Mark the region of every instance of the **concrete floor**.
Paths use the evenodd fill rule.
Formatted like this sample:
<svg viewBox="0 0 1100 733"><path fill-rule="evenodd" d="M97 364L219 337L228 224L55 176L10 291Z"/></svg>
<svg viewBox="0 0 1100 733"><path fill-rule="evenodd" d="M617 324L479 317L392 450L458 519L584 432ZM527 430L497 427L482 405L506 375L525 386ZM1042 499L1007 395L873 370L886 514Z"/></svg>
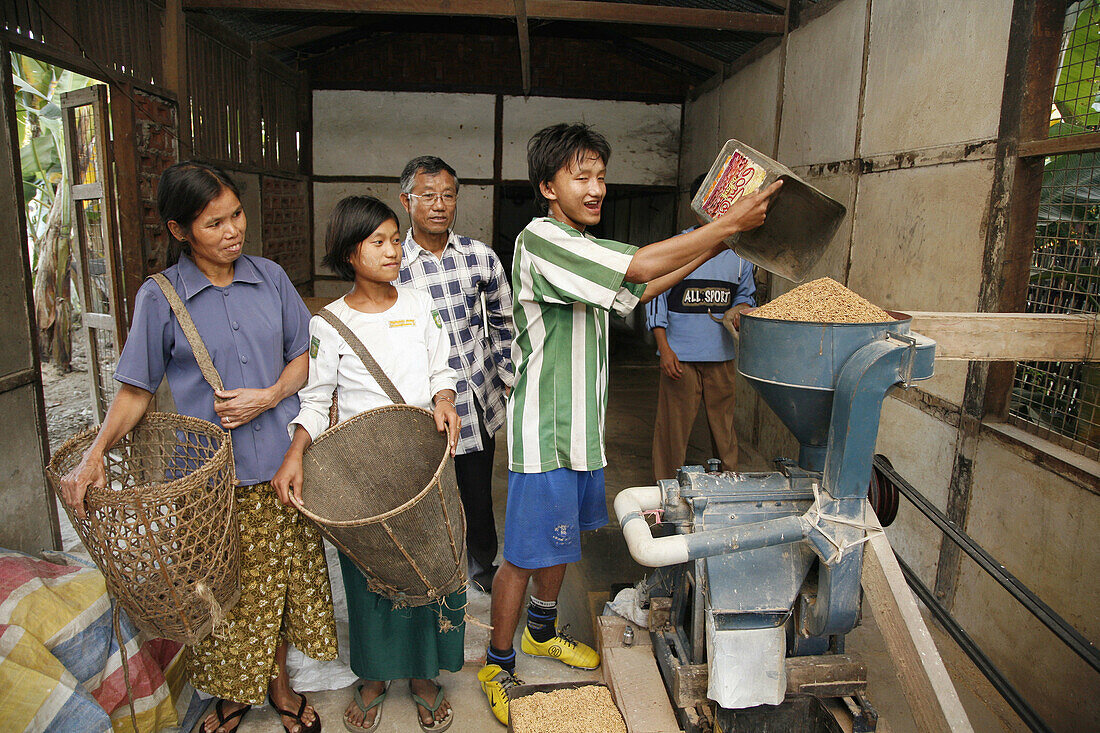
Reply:
<svg viewBox="0 0 1100 733"><path fill-rule="evenodd" d="M610 403L607 419L607 482L609 508L616 492L623 487L652 484L650 449L657 383L656 361L649 351L617 341L613 341ZM646 572L629 557L615 520L607 527L587 534L583 541L584 560L569 569L561 597L560 617L583 642L594 643L589 593L608 592L613 583L636 583ZM847 637L848 652L867 664L869 679L868 697L881 715L880 729L903 733L917 730L872 613L865 611L862 624ZM503 730L488 709L475 675L483 659L487 630L468 623L465 666L460 672L439 675L456 715L451 731L466 733ZM985 732L1024 729L949 638L931 624L933 634L951 672L975 730ZM417 732L416 711L405 685L395 685L385 704L380 730L384 733ZM580 673L550 660L528 658L520 654L517 674L528 683L598 678L600 672ZM351 686L310 694L310 699L319 711L326 730L341 730L342 713L350 700ZM506 491L506 439L503 430L498 437L495 490L497 523L502 532ZM282 731L277 715L270 709L255 709L240 728L243 733ZM688 454L688 463L706 460L709 441L703 421L698 422ZM468 613L487 624L490 600L485 593L470 592ZM752 450L744 450L740 470L767 470L770 464ZM337 680L349 672L327 668L318 673Z"/></svg>

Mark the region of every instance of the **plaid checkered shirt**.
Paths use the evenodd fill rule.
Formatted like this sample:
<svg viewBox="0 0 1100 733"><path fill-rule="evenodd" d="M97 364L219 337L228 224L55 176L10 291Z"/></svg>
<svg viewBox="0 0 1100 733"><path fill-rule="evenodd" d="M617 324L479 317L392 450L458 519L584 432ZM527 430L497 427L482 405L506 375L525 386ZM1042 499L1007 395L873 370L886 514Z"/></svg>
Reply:
<svg viewBox="0 0 1100 733"><path fill-rule="evenodd" d="M403 256L399 282L428 291L448 329L452 345L449 364L458 374L456 409L462 421L457 453L461 455L484 449L473 402L475 395L484 415L486 432L491 436L505 423L505 389L513 383L513 368L510 356L513 335L511 290L503 268L495 252L485 243L451 233L442 256L438 258L415 242L410 228L403 243Z"/></svg>

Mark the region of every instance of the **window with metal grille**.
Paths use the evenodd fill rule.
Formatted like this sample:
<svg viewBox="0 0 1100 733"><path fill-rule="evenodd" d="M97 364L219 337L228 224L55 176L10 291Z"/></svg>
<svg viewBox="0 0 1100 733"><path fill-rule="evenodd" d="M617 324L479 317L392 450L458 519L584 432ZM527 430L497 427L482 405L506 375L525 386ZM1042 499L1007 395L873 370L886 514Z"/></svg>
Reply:
<svg viewBox="0 0 1100 733"><path fill-rule="evenodd" d="M1025 310L1034 313L1097 313L1100 299L1100 146L1096 137L1100 127L1100 0L1083 0L1067 6L1053 99L1048 138L1079 138L1080 146L1064 140L1061 148L1070 152L1045 156ZM1016 365L1009 419L1017 425L1092 458L1100 457L1100 364L1060 362L1021 362Z"/></svg>

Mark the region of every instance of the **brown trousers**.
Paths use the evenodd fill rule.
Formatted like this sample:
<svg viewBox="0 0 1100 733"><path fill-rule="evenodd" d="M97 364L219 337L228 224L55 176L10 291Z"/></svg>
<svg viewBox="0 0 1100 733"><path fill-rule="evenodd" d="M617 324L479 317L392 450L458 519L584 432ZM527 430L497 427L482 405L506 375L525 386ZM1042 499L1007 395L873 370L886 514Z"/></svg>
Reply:
<svg viewBox="0 0 1100 733"><path fill-rule="evenodd" d="M738 442L734 427L735 383L735 360L724 362L682 362L683 374L679 380L670 379L662 370L660 374L658 402L652 453L656 479L673 478L684 462L688 442L701 400L705 406L713 447L725 470L735 470L738 456Z"/></svg>

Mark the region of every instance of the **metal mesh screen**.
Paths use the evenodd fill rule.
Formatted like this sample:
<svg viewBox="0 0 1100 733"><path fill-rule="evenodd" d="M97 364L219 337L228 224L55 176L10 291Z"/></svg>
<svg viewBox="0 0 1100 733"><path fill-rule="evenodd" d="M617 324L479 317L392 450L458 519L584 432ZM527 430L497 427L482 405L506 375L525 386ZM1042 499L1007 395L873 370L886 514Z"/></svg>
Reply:
<svg viewBox="0 0 1100 733"><path fill-rule="evenodd" d="M107 329L92 329L90 332L97 343L95 354L99 361L97 390L104 405L109 405L116 395L119 389L119 384L113 377L117 363L117 356L112 334Z"/></svg>
<svg viewBox="0 0 1100 733"><path fill-rule="evenodd" d="M1094 131L1100 127L1100 107L1097 103L1100 96L1100 76L1097 72L1097 46L1100 39L1100 5L1093 0L1082 0L1067 4L1061 47L1059 67L1054 92L1050 137L1071 135Z"/></svg>
<svg viewBox="0 0 1100 733"><path fill-rule="evenodd" d="M1027 294L1026 312L1036 313L1097 313L1100 296L1100 151L1086 151L1046 157ZM1100 365L1068 362L1022 362L1017 364L1009 415L1012 423L1092 458L1100 457ZM1051 113L1049 137L1064 137L1100 130L1100 3L1085 0L1067 5Z"/></svg>

